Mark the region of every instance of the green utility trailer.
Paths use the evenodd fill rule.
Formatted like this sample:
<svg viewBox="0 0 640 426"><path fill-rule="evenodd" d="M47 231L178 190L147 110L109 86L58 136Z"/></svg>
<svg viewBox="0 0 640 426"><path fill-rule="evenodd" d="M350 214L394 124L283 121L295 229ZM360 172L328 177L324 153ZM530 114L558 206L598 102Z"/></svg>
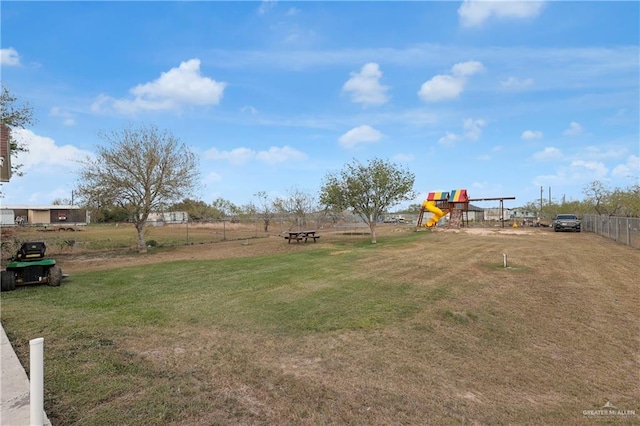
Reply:
<svg viewBox="0 0 640 426"><path fill-rule="evenodd" d="M46 247L44 242L25 242L20 248L15 255L8 263L5 271L1 271L1 276L0 289L3 291L10 291L15 290L16 286L35 284L47 284L51 286L60 286L63 276L61 269L56 263L54 259L45 258Z"/></svg>

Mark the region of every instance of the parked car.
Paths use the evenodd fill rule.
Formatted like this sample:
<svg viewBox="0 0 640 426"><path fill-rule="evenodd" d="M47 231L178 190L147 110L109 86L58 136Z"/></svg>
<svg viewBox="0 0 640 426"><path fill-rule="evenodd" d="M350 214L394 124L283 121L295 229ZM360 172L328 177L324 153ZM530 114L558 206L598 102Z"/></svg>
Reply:
<svg viewBox="0 0 640 426"><path fill-rule="evenodd" d="M555 232L564 231L570 231L581 232L581 222L575 214L558 214L555 218L553 222L553 228Z"/></svg>

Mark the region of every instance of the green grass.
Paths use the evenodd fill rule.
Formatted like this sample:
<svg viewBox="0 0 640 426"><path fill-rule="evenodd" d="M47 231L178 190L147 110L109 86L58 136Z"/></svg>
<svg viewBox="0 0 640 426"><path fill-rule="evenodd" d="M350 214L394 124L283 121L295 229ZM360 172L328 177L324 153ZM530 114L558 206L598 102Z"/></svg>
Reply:
<svg viewBox="0 0 640 426"><path fill-rule="evenodd" d="M190 406L186 401L166 404L172 399L170 381L189 382L189 375L160 371L122 347L121 342L144 333L170 333L170 329L199 328L222 328L234 333L281 336L301 336L334 331L378 329L409 317L421 308L412 284L387 281L383 276L354 279L348 272L353 264L366 255L372 245L356 242L347 256L330 256L328 250L315 250L283 255L211 261L181 261L154 265L75 274L57 288L43 286L18 288L15 292L3 293L3 323L23 331L19 338L12 337L20 351L25 349L27 336L45 336L48 395L68 395L69 401L48 400L47 405L54 406L58 403L65 406L64 423L103 424L115 415L131 424L178 421L176 413L195 415L204 408L203 402ZM132 387L153 388L153 394L141 393L124 413L100 407L103 403L115 400L131 391ZM72 407L96 406L97 413L88 415Z"/></svg>
<svg viewBox="0 0 640 426"><path fill-rule="evenodd" d="M4 295L5 304L11 303L16 312L28 308L53 315L55 324L60 327L73 329L86 323L86 318L90 317L106 329L131 326L177 326L194 323L284 333L299 333L320 332L339 329L366 329L384 325L407 316L419 309L419 302L409 297L413 289L412 285L395 282L391 283L382 276L353 279L346 271L354 260L354 256L328 256L324 249L286 255L212 261L183 261L147 266L78 274L67 280L61 288L26 288ZM11 314L12 309L4 314L4 321L21 321Z"/></svg>
<svg viewBox="0 0 640 426"><path fill-rule="evenodd" d="M633 340L637 333L637 293L632 292L639 269L638 252L623 246L605 246L608 262L599 262L604 250L588 239L577 251L575 235L561 235L550 245L545 238L528 240L493 236L477 238L453 234L408 233L381 237L374 246L367 237L291 247L283 254L234 259L177 261L72 274L60 287L33 286L2 294L2 323L24 365L28 367L28 339L45 337L45 407L54 424L102 425L107 424L419 424L428 412L431 424L582 424L581 410L601 406L607 398L622 408L636 409L635 387L627 382L635 360ZM503 250L513 254L513 269L505 269L498 265ZM571 250L572 257L553 262Z"/></svg>

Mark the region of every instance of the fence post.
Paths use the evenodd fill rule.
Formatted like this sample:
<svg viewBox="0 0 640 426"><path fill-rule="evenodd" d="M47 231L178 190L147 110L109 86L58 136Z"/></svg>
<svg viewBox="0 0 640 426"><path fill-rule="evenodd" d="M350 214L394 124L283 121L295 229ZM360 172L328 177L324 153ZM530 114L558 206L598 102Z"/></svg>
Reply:
<svg viewBox="0 0 640 426"><path fill-rule="evenodd" d="M627 245L631 246L631 226L630 219L628 218L626 218L626 223L627 223L626 227L627 239Z"/></svg>
<svg viewBox="0 0 640 426"><path fill-rule="evenodd" d="M38 338L30 340L30 425L43 425L44 421L44 367L43 354L44 338Z"/></svg>

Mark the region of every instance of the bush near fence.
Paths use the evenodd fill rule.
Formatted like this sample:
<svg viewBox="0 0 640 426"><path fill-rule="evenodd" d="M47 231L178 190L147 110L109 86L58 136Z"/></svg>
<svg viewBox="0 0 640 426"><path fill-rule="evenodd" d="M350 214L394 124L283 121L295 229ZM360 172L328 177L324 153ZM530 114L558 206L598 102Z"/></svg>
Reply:
<svg viewBox="0 0 640 426"><path fill-rule="evenodd" d="M587 214L582 217L582 230L598 234L635 248L640 248L640 218L620 217L612 216Z"/></svg>

